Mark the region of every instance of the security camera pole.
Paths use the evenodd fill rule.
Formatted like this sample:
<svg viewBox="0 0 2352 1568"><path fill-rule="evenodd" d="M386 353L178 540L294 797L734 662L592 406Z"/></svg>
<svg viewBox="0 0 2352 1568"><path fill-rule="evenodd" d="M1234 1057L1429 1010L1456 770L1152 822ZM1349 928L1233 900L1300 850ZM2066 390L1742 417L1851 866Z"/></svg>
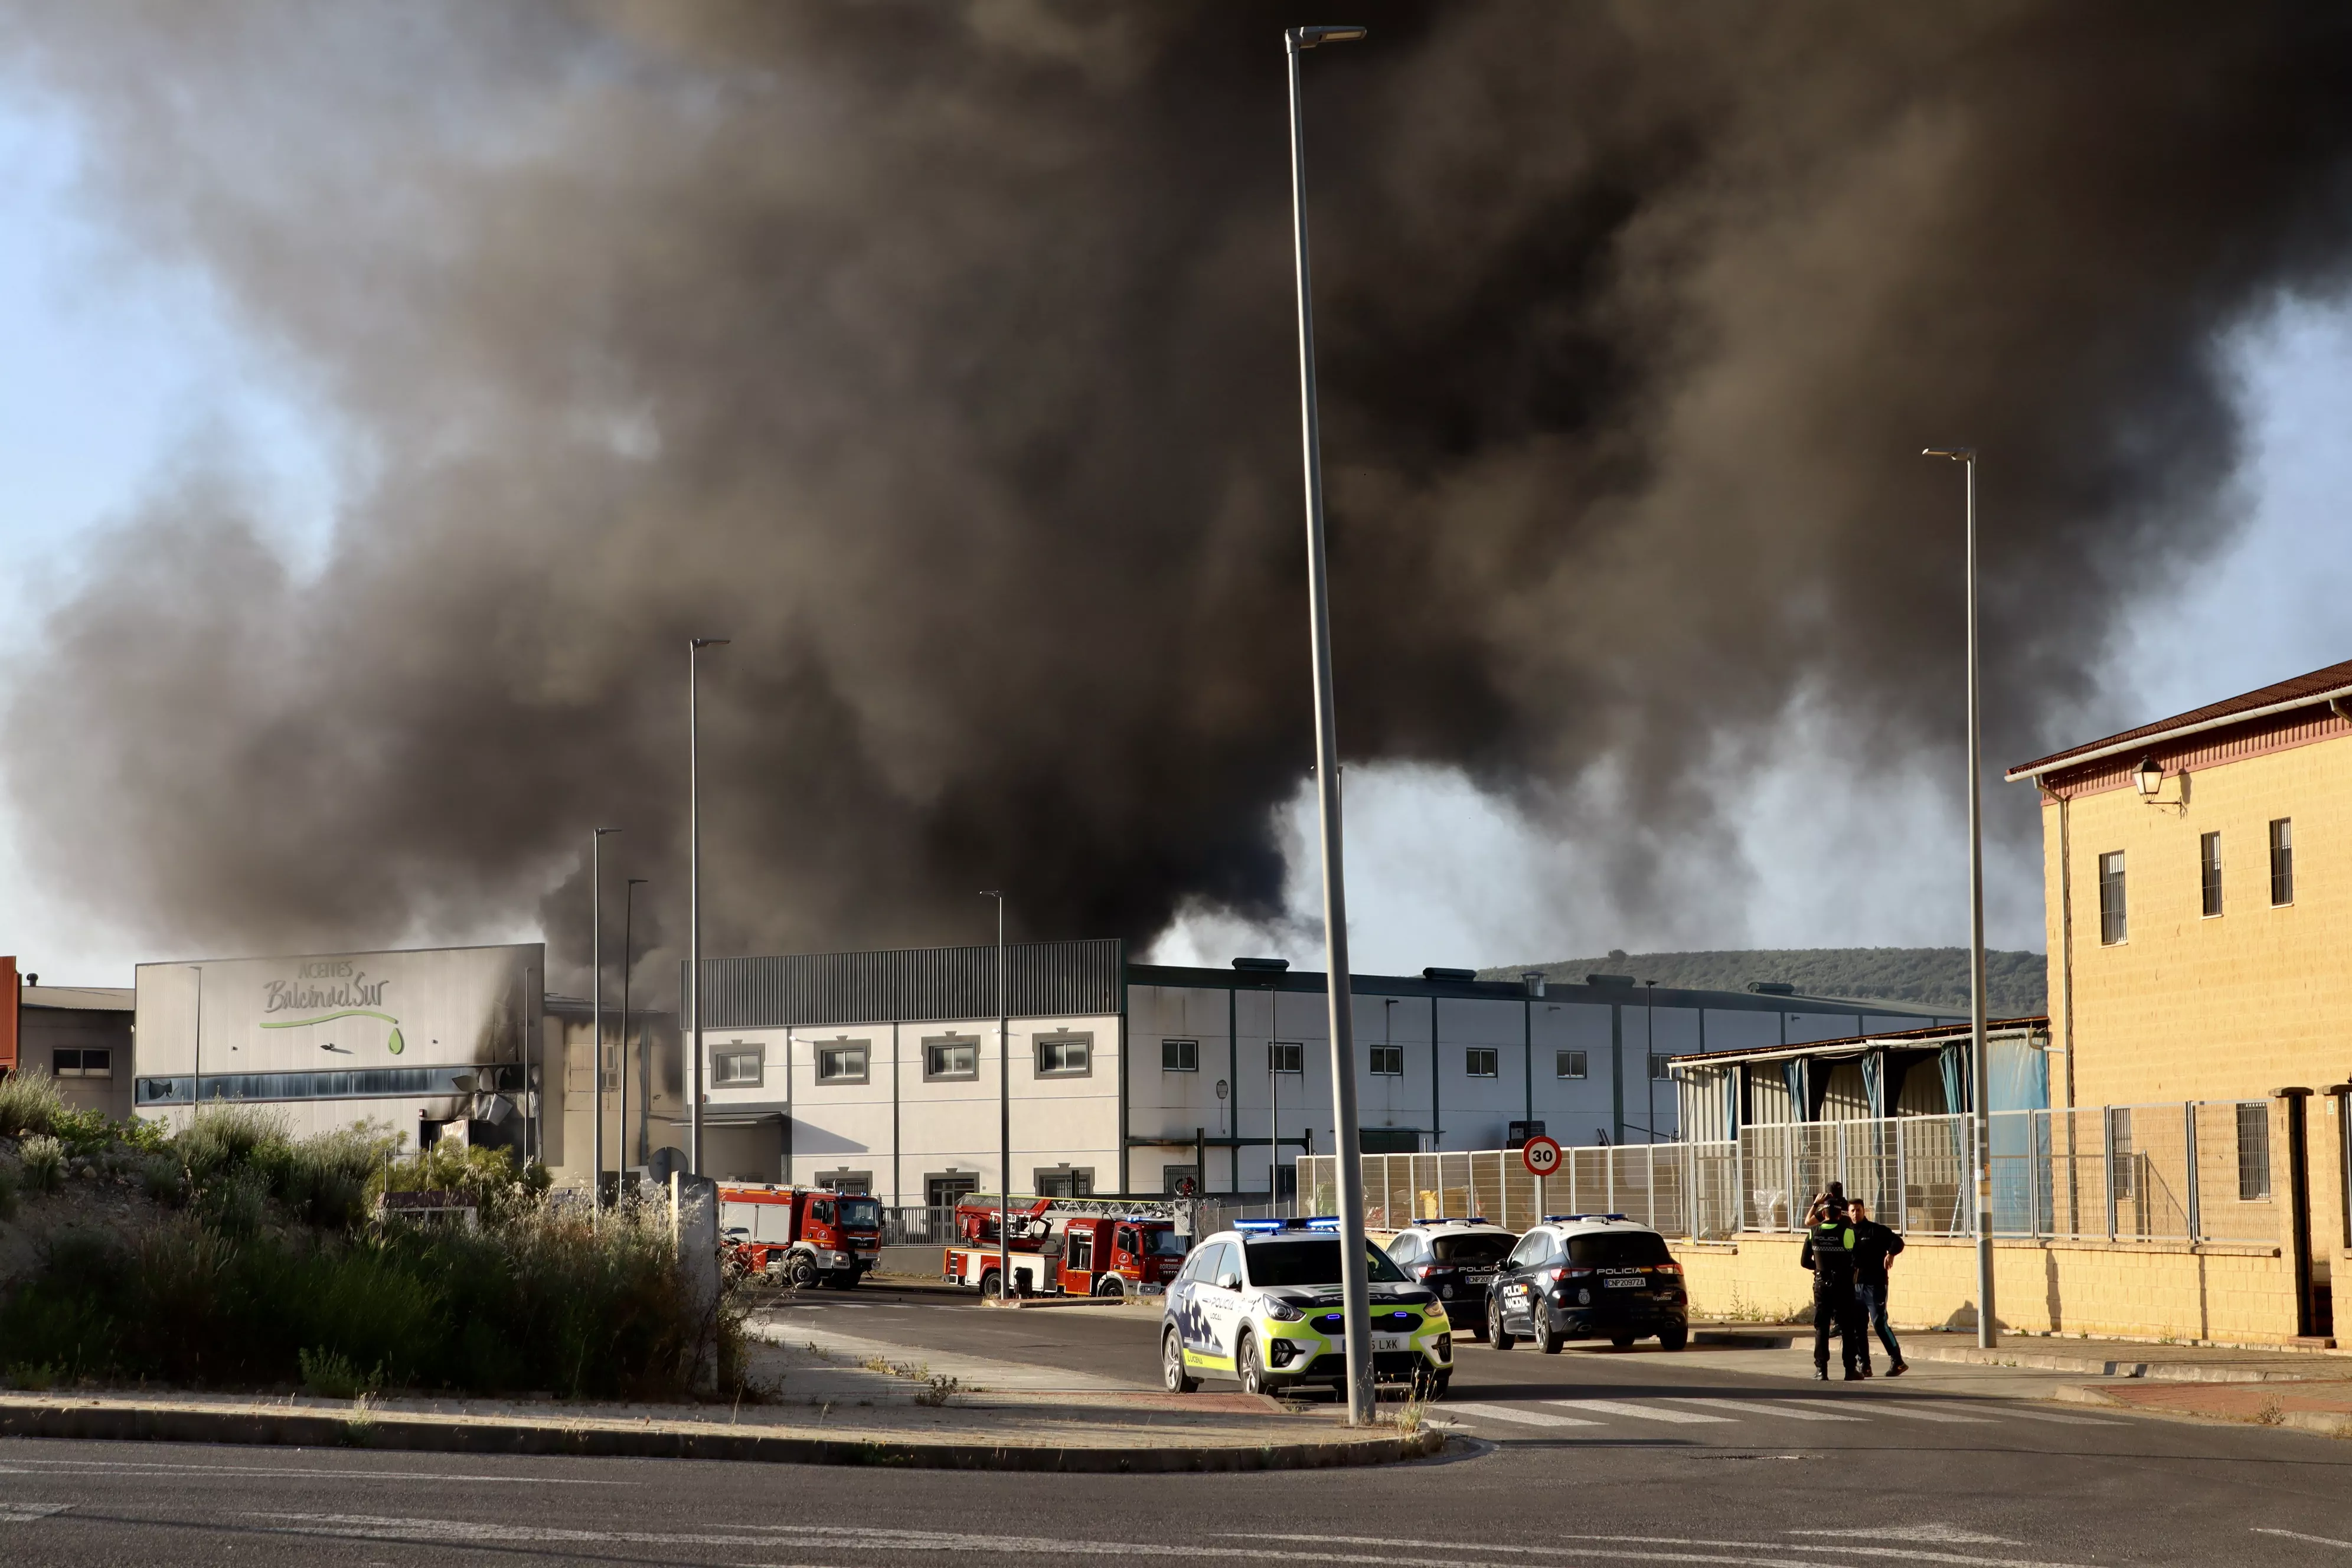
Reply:
<svg viewBox="0 0 2352 1568"><path fill-rule="evenodd" d="M1992 1348L1999 1343L1995 1312L1989 1091L1981 810L1981 757L1978 589L1977 453L1973 447L1926 448L1922 456L1944 458L1963 463L1966 470L1966 543L1965 547L1970 927L1971 1038L1978 1282L1978 1341L1979 1348Z"/></svg>
<svg viewBox="0 0 2352 1568"><path fill-rule="evenodd" d="M1349 1422L1359 1426L1370 1424L1375 1415L1360 1130L1354 1059L1342 852L1341 803L1329 623L1327 550L1311 312L1299 57L1302 51L1325 44L1361 40L1368 30L1360 26L1309 26L1286 30L1294 205L1294 235L1302 393L1302 434L1316 729L1316 757L1321 839L1329 1040L1334 1093Z"/></svg>

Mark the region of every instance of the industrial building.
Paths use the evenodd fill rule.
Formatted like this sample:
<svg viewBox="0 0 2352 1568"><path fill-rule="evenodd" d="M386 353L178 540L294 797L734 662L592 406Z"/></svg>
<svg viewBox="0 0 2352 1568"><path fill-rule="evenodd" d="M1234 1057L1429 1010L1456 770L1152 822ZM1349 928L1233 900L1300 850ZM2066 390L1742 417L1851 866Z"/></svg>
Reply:
<svg viewBox="0 0 2352 1568"><path fill-rule="evenodd" d="M1120 941L1017 943L1006 949L1007 1052L999 1057L995 949L980 947L707 960L703 995L707 1063L706 1169L721 1177L791 1181L871 1192L896 1205L938 1204L999 1183L999 1078L1009 1082L1013 1187L1051 1194L1161 1194L1188 1177L1213 1193L1287 1193L1290 1161L1333 1143L1325 976L1246 958L1223 970L1130 963ZM1679 1111L1667 1061L1690 1051L1782 1046L1938 1023L1917 1010L1775 993L1668 990L1599 974L1581 984L1479 981L1471 971L1430 968L1418 976L1354 975L1355 1052L1364 1148L1374 1151L1495 1149L1516 1123L1538 1122L1565 1142L1638 1142L1675 1139Z"/></svg>

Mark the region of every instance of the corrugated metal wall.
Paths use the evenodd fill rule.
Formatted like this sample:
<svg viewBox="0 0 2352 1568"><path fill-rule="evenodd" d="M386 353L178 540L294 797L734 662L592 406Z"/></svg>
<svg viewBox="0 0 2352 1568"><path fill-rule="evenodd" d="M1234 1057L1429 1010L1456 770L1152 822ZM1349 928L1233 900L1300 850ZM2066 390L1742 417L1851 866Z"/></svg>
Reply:
<svg viewBox="0 0 2352 1568"><path fill-rule="evenodd" d="M997 1011L996 949L992 945L705 960L705 1029L993 1017ZM1115 1014L1123 1010L1123 943L1116 938L1064 942L1008 944L1005 950L1009 1014L1013 1016L1040 1017Z"/></svg>

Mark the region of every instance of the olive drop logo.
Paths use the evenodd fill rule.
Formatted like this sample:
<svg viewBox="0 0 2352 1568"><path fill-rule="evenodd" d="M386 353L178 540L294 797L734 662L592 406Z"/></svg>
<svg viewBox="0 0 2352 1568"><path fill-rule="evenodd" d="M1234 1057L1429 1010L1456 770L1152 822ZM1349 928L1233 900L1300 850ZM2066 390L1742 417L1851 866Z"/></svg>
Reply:
<svg viewBox="0 0 2352 1568"><path fill-rule="evenodd" d="M310 1016L279 1019L264 1019L259 1026L267 1030L310 1026L354 1016L378 1019L391 1026L385 1048L395 1057L404 1050L404 1041L396 1016L380 1010L388 980L371 980L349 960L321 960L303 963L298 980L265 982L265 1014L296 1011Z"/></svg>

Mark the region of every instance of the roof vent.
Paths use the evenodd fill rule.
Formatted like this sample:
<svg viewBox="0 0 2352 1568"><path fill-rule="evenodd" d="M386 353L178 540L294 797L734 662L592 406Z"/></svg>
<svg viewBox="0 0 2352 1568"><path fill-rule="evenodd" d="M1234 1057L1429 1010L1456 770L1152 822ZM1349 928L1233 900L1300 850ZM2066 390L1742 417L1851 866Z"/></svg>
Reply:
<svg viewBox="0 0 2352 1568"><path fill-rule="evenodd" d="M1585 976L1585 984L1590 986L1613 988L1631 988L1634 984L1634 978L1630 975L1601 973L1591 973Z"/></svg>
<svg viewBox="0 0 2352 1568"><path fill-rule="evenodd" d="M1232 960L1232 966L1234 970L1270 973L1286 972L1289 967L1289 961L1277 958L1250 957L1236 957Z"/></svg>
<svg viewBox="0 0 2352 1568"><path fill-rule="evenodd" d="M1778 982L1750 981L1747 988L1750 993L1766 995L1787 996L1796 994L1796 990L1792 984Z"/></svg>
<svg viewBox="0 0 2352 1568"><path fill-rule="evenodd" d="M1547 976L1544 971L1528 971L1522 973L1521 978L1528 995L1536 998L1542 998L1546 994Z"/></svg>
<svg viewBox="0 0 2352 1568"><path fill-rule="evenodd" d="M1471 982L1477 978L1475 969L1433 966L1424 967L1422 973L1425 981Z"/></svg>

